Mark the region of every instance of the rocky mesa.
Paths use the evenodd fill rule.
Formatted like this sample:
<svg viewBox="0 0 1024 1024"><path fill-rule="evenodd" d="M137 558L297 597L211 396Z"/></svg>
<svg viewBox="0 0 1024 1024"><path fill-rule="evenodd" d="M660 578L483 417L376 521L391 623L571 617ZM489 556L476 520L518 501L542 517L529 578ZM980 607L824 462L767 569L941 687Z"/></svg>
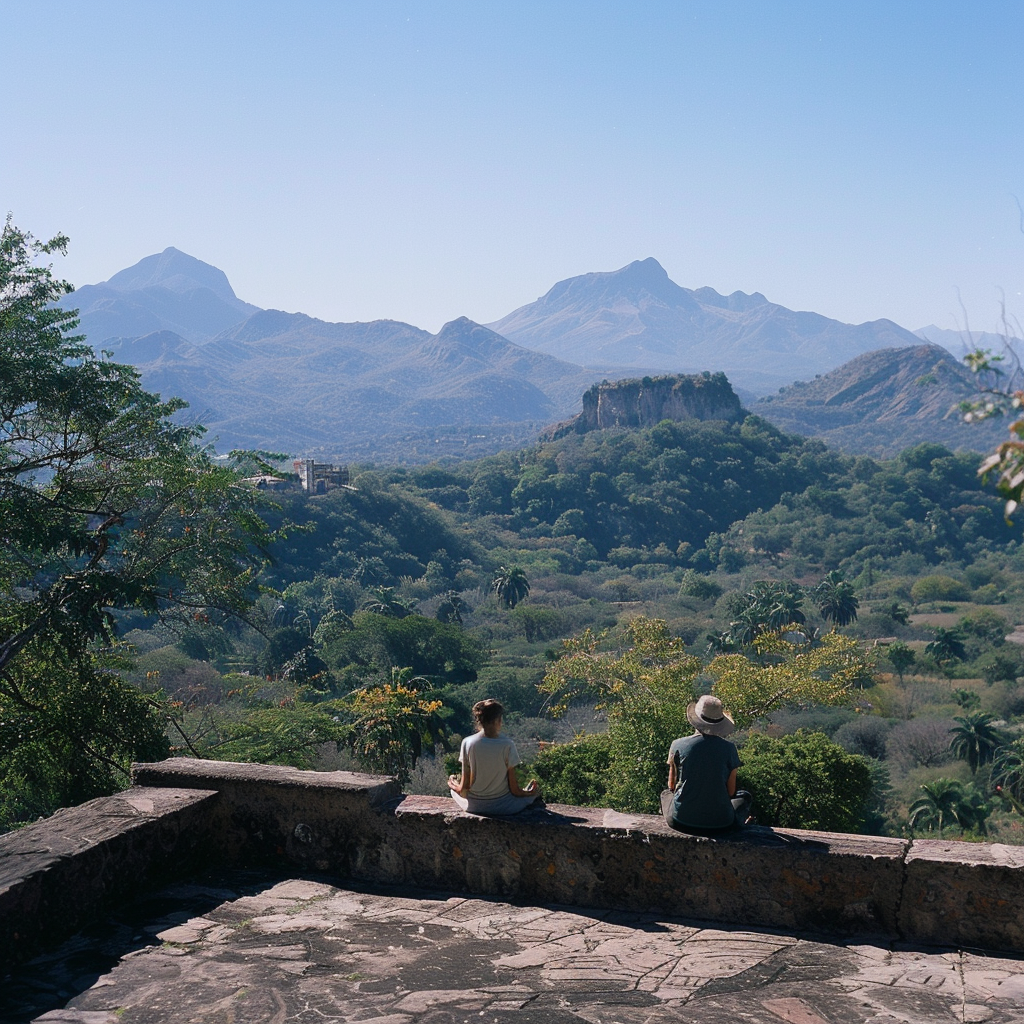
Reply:
<svg viewBox="0 0 1024 1024"><path fill-rule="evenodd" d="M677 374L600 383L592 386L583 394L583 411L571 419L547 428L542 435L543 440L552 440L574 433L581 433L613 427L649 427L663 420L683 420L690 419L738 421L744 414L740 401L724 373L706 373L693 375Z"/></svg>

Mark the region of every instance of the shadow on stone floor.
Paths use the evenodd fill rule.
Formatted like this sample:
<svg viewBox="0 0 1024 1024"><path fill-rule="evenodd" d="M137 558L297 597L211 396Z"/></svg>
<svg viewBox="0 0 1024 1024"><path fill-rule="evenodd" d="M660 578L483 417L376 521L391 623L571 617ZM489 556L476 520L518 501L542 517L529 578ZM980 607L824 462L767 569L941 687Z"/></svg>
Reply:
<svg viewBox="0 0 1024 1024"><path fill-rule="evenodd" d="M248 990L247 1020L277 1019L277 999L297 1005L337 988L337 1003L353 1010L327 1020L363 1020L353 999L398 1012L394 1022L471 1020L485 991L489 1015L531 1022L705 1020L735 1020L738 1006L755 997L774 1010L753 1019L824 1021L809 1014L808 991L838 999L850 979L881 1007L897 986L907 999L929 998L905 1020L937 1022L935 1001L962 979L962 956L919 947L924 960L918 965L913 946L846 940L661 916L654 912L597 910L429 892L406 886L359 885L324 876L220 870L149 893L4 978L0 990L0 1023L25 1024L34 1020L77 1022L151 1021L208 1019L206 995L233 999ZM166 1005L145 1005L144 987L159 985L160 970L179 972ZM891 949L907 953L897 970L889 964ZM337 901L326 922L317 899ZM1016 958L1002 956L991 964L1005 971ZM306 892L343 884L328 897ZM839 1024L855 1018L831 1013L826 1020ZM1002 1011L992 1021L1017 1021ZM438 999L453 1001L450 1008L433 1005Z"/></svg>
<svg viewBox="0 0 1024 1024"><path fill-rule="evenodd" d="M161 931L212 910L228 900L259 893L291 875L272 875L265 872L213 872L196 881L176 883L138 898L77 933L59 946L0 976L0 1024L22 1024L46 1012L64 1007L69 1001L91 987L121 960L137 952L164 944L155 936Z"/></svg>

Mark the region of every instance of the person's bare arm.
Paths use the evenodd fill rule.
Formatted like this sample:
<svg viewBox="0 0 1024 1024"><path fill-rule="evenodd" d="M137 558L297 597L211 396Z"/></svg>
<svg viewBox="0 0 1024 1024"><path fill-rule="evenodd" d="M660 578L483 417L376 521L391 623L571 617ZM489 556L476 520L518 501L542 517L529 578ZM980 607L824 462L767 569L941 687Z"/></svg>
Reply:
<svg viewBox="0 0 1024 1024"><path fill-rule="evenodd" d="M448 779L449 788L454 792L461 796L466 796L471 788L472 780L472 772L468 765L462 765L462 775L460 779L454 775L450 775Z"/></svg>
<svg viewBox="0 0 1024 1024"><path fill-rule="evenodd" d="M518 797L535 795L539 790L539 786L536 779L531 779L525 789L520 787L515 767L511 765L508 769L508 782L510 791L512 795Z"/></svg>
<svg viewBox="0 0 1024 1024"><path fill-rule="evenodd" d="M673 760L669 762L668 789L674 792L677 784L677 771L675 761Z"/></svg>
<svg viewBox="0 0 1024 1024"><path fill-rule="evenodd" d="M727 780L727 792L729 797L731 798L735 796L737 788L737 770L733 769L730 773Z"/></svg>

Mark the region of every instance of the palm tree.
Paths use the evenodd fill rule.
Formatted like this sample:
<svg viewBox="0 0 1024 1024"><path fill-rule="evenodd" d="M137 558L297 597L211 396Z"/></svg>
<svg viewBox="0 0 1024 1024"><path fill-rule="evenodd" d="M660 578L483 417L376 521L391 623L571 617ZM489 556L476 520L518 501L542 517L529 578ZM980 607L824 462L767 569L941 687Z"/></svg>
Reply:
<svg viewBox="0 0 1024 1024"><path fill-rule="evenodd" d="M934 656L941 665L948 665L955 661L966 659L966 651L959 633L955 628L940 627L935 627L935 637L925 648L925 652Z"/></svg>
<svg viewBox="0 0 1024 1024"><path fill-rule="evenodd" d="M929 831L937 829L941 837L945 827L950 824L962 826L964 821L973 821L975 817L963 786L959 781L946 778L939 778L930 783L920 786L923 793L909 808L908 824L912 832L918 828Z"/></svg>
<svg viewBox="0 0 1024 1024"><path fill-rule="evenodd" d="M707 633L705 638L707 642L705 654L712 657L733 652L736 646L736 641L730 630L722 633Z"/></svg>
<svg viewBox="0 0 1024 1024"><path fill-rule="evenodd" d="M803 601L803 591L799 586L789 581L757 581L747 597L753 599L754 606L760 614L765 628L774 631L778 631L791 624L801 624L805 622L805 616L800 608Z"/></svg>
<svg viewBox="0 0 1024 1024"><path fill-rule="evenodd" d="M530 593L530 584L523 569L517 565L511 566L501 565L494 573L491 583L491 589L495 594L499 604L508 609L512 609Z"/></svg>
<svg viewBox="0 0 1024 1024"><path fill-rule="evenodd" d="M1024 738L1020 738L998 748L994 754L992 776L993 783L1017 802L1024 801Z"/></svg>
<svg viewBox="0 0 1024 1024"><path fill-rule="evenodd" d="M363 604L363 610L388 617L403 618L413 613L412 609L401 599L396 596L394 587L387 586L377 586L369 589L370 598Z"/></svg>
<svg viewBox="0 0 1024 1024"><path fill-rule="evenodd" d="M274 628L281 628L293 625L295 620L299 614L298 610L283 603L279 603L274 609L271 618L271 623Z"/></svg>
<svg viewBox="0 0 1024 1024"><path fill-rule="evenodd" d="M909 614L906 608L895 600L890 603L876 608L878 612L887 616L895 622L903 625L907 625L909 621Z"/></svg>
<svg viewBox="0 0 1024 1024"><path fill-rule="evenodd" d="M813 596L824 619L833 623L833 628L844 627L855 621L858 615L859 601L855 595L853 585L844 579L839 570L831 570L813 590Z"/></svg>
<svg viewBox="0 0 1024 1024"><path fill-rule="evenodd" d="M762 617L757 607L751 606L744 609L735 621L730 624L728 635L730 642L734 645L745 646L752 644L757 635L765 627Z"/></svg>
<svg viewBox="0 0 1024 1024"><path fill-rule="evenodd" d="M982 765L992 762L995 751L1003 744L1004 739L1000 732L993 725L994 719L992 715L982 712L977 712L953 719L959 724L950 730L951 736L950 749L954 755L967 762L973 774Z"/></svg>
<svg viewBox="0 0 1024 1024"><path fill-rule="evenodd" d="M453 623L463 624L463 613L471 611L456 591L450 590L444 594L435 614L435 618L442 623Z"/></svg>

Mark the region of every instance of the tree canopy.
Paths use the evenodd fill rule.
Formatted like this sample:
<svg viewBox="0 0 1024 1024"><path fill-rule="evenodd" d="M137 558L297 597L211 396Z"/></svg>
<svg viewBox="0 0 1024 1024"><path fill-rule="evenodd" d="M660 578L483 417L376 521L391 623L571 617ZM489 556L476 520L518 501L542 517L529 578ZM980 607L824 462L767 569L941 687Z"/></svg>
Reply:
<svg viewBox="0 0 1024 1024"><path fill-rule="evenodd" d="M116 685L105 666L117 632L117 610L130 609L201 625L245 610L255 593L257 572L271 535L259 514L259 496L226 467L215 463L200 442L201 428L175 421L184 404L145 392L134 370L97 355L74 331L77 316L55 305L71 288L42 260L67 248L63 235L41 244L8 220L0 236L0 521L0 720L0 772L31 772L31 766L16 756L30 745L51 751L76 743L101 770L83 772L102 791L136 751L153 751L154 734L140 726L116 732L113 721L135 719L144 695ZM85 691L106 693L107 725L102 730L95 716L67 714L68 700L84 713ZM59 759L48 763L66 782L50 781L57 791L71 785L72 766Z"/></svg>

